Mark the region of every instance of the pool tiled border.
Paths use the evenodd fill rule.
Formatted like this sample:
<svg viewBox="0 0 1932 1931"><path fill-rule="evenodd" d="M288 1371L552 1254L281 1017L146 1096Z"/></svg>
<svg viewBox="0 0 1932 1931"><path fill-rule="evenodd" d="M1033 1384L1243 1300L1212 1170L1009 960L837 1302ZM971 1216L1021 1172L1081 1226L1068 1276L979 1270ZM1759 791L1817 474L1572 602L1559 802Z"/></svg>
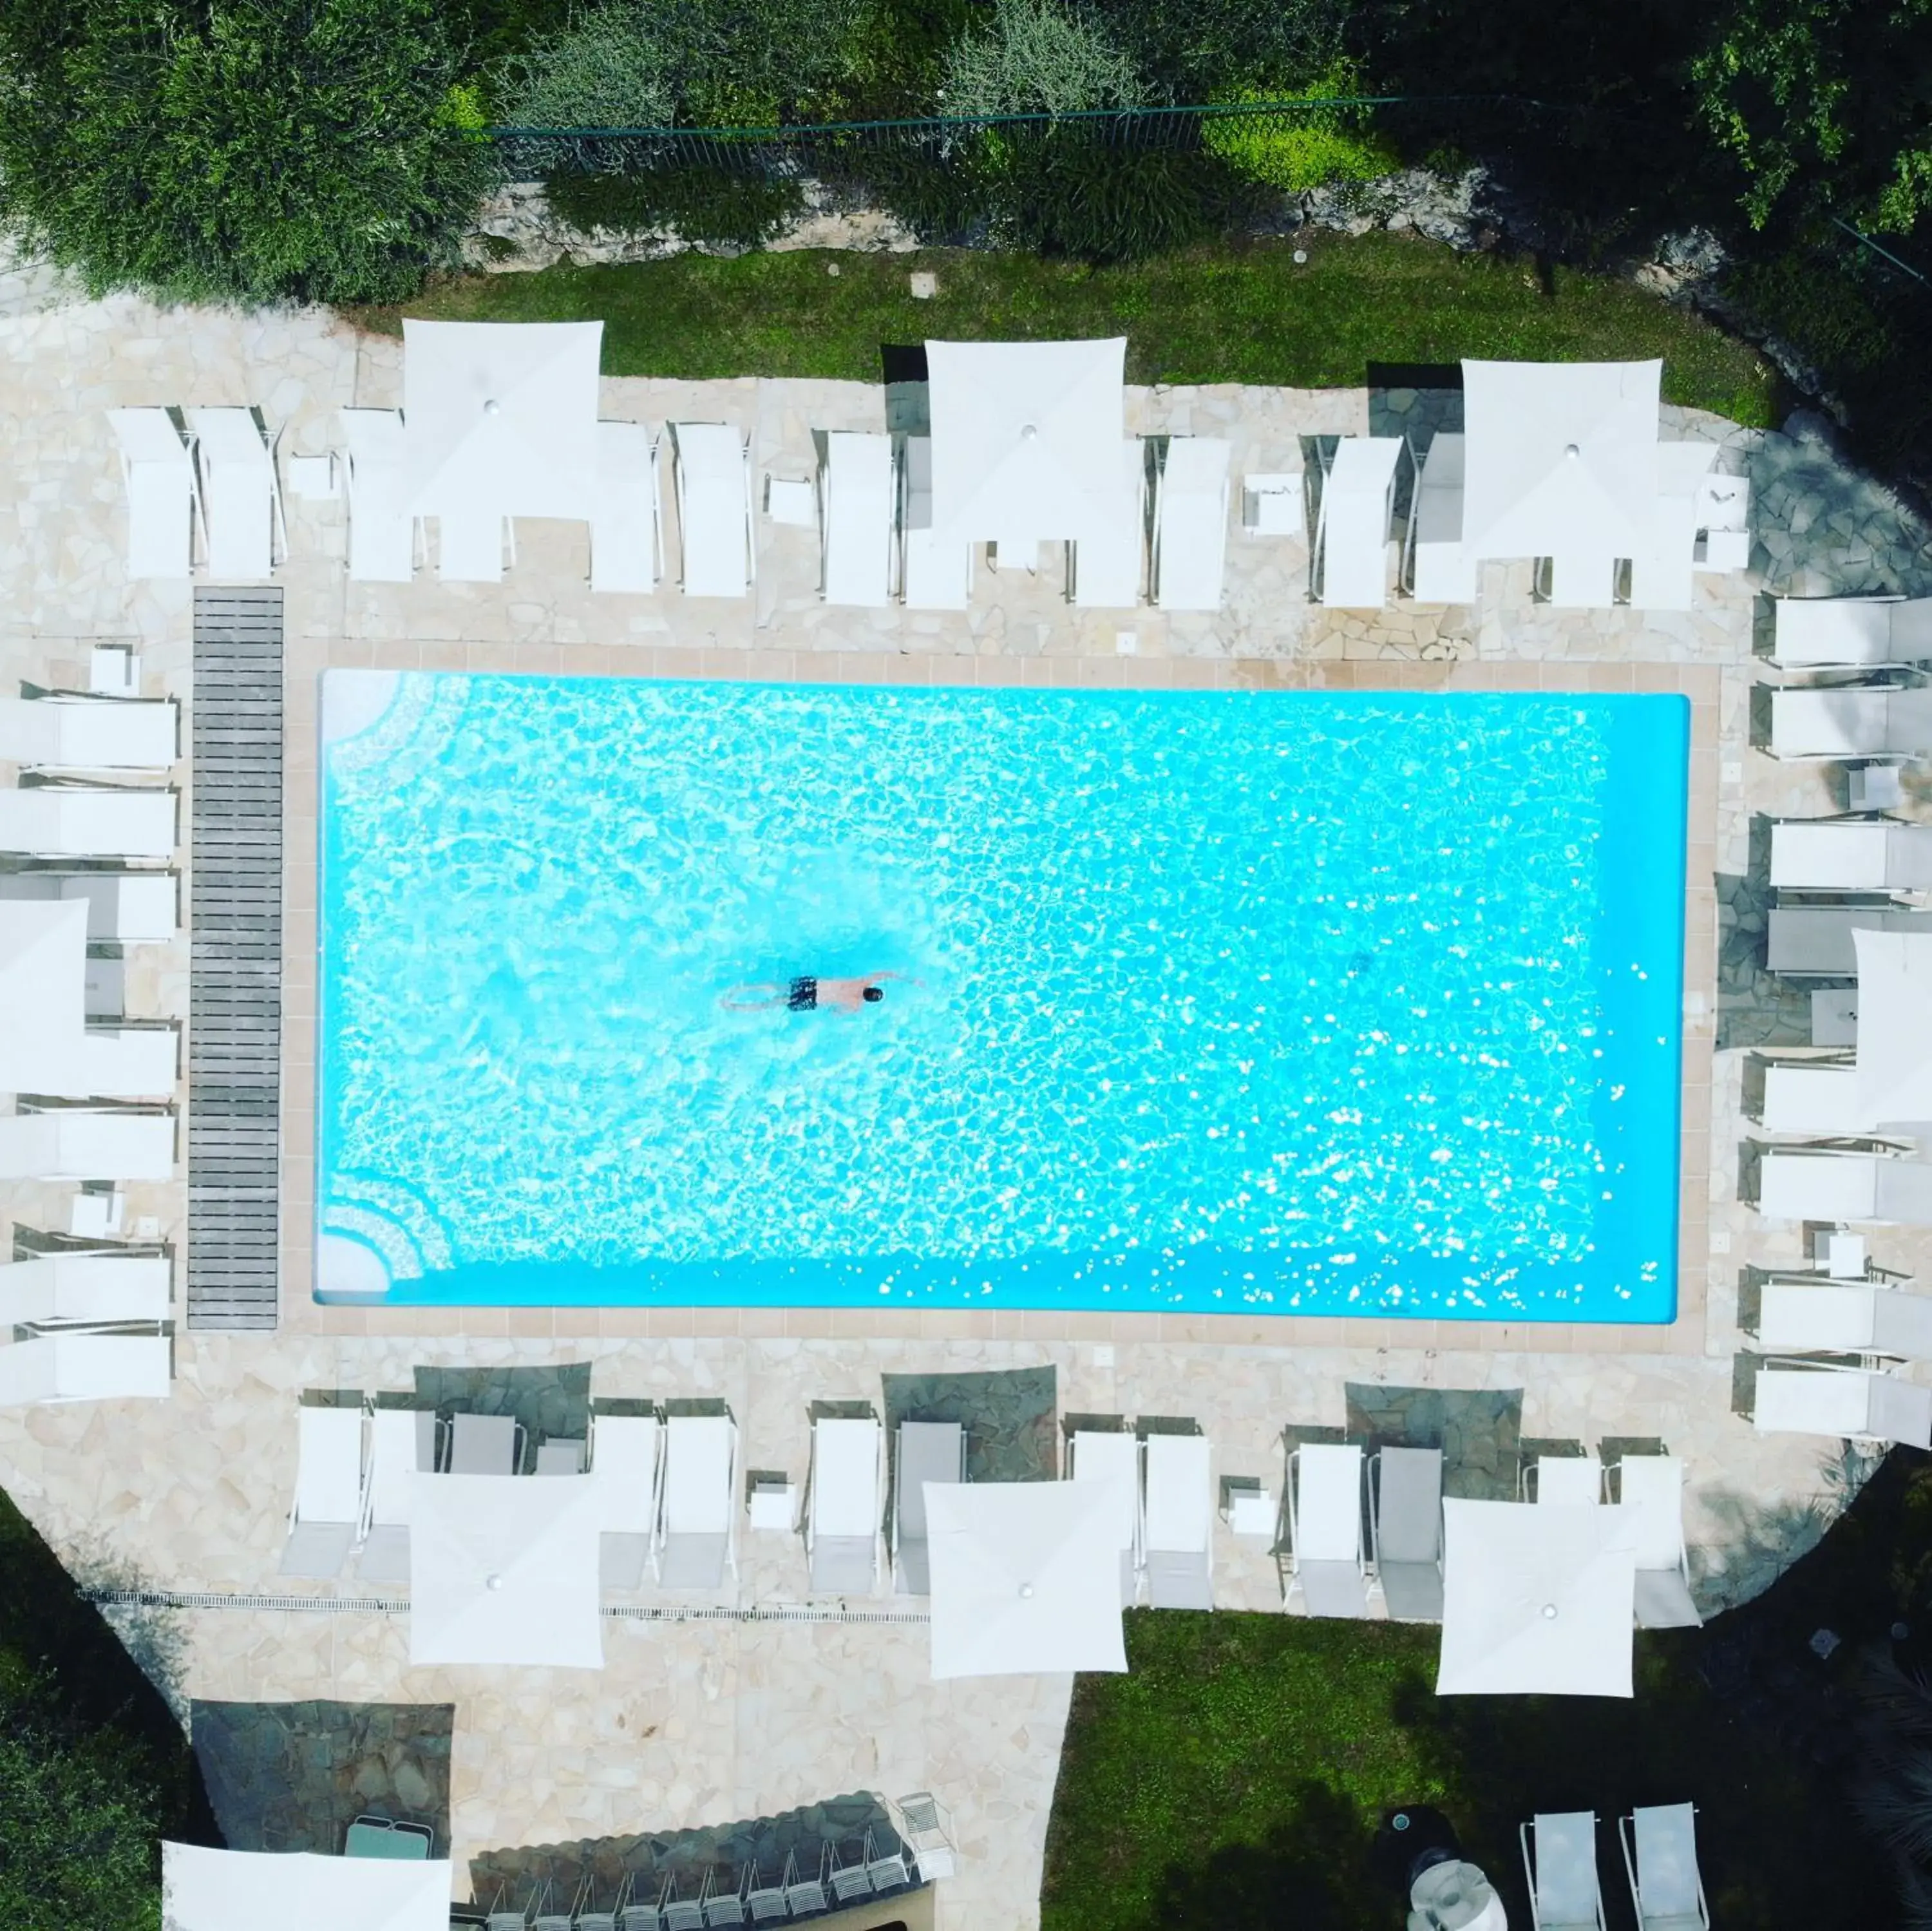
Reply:
<svg viewBox="0 0 1932 1931"><path fill-rule="evenodd" d="M288 653L282 1200L281 1327L296 1334L579 1338L968 1339L1101 1343L1151 1340L1237 1346L1642 1355L1702 1353L1705 1350L1718 932L1716 861L1720 671L1712 666L1624 662L1327 661L1072 656L1028 658L642 647L326 641L292 640ZM772 681L1106 689L1291 689L1682 694L1692 704L1686 883L1678 1295L1676 1317L1670 1324L1447 1322L1287 1316L1214 1316L1002 1309L325 1308L313 1299L318 707L320 673L338 668Z"/></svg>

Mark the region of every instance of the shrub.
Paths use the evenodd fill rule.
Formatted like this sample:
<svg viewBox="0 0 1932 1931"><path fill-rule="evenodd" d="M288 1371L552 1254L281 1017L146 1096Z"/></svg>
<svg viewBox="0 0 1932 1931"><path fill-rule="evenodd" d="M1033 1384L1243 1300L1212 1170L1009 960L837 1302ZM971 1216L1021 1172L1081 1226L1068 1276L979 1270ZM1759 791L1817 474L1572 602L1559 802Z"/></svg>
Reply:
<svg viewBox="0 0 1932 1931"><path fill-rule="evenodd" d="M1016 155L1003 180L998 226L1007 239L1036 252L1100 263L1130 262L1171 251L1205 238L1233 212L1232 184L1214 157L1196 150L1109 142L1085 127L1043 129Z"/></svg>
<svg viewBox="0 0 1932 1931"><path fill-rule="evenodd" d="M487 154L434 0L97 0L76 7L0 8L0 177L6 181L6 226L100 291L122 286L180 299L394 300L413 291L428 266L451 259L487 181Z"/></svg>
<svg viewBox="0 0 1932 1931"><path fill-rule="evenodd" d="M1203 143L1244 178L1290 193L1304 192L1330 182L1372 179L1388 173L1396 164L1393 152L1370 127L1367 110L1323 107L1287 114L1224 115L1203 118ZM1244 89L1217 97L1217 101L1233 104L1265 101L1314 101L1358 92L1358 77L1346 65L1338 65L1312 85L1298 89Z"/></svg>
<svg viewBox="0 0 1932 1931"><path fill-rule="evenodd" d="M1168 99L1186 104L1214 98L1222 90L1268 87L1273 83L1323 76L1342 56L1343 35L1352 10L1349 0L1093 0L1111 36L1130 53L1149 85Z"/></svg>
<svg viewBox="0 0 1932 1931"><path fill-rule="evenodd" d="M940 101L942 113L957 117L1034 113L1060 115L1134 105L1144 97L1132 62L1112 40L1096 17L1054 0L997 0L989 27L962 37L947 55Z"/></svg>
<svg viewBox="0 0 1932 1931"><path fill-rule="evenodd" d="M745 248L755 247L779 233L802 208L803 196L797 181L716 165L661 166L646 171L618 174L563 173L550 177L545 186L551 206L574 227L634 233L671 231L687 241Z"/></svg>

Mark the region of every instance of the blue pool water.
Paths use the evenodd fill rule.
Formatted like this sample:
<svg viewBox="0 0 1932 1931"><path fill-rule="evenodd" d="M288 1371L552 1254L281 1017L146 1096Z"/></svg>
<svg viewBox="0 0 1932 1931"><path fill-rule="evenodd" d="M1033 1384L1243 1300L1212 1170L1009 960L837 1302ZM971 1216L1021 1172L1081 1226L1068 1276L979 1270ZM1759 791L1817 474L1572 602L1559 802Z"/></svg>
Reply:
<svg viewBox="0 0 1932 1931"><path fill-rule="evenodd" d="M1660 1322L1675 1312L1687 704L1670 697L929 691L332 672L325 703L318 1292L442 1303L976 1305ZM907 975L860 1016L728 1010L724 997L751 984L882 971Z"/></svg>

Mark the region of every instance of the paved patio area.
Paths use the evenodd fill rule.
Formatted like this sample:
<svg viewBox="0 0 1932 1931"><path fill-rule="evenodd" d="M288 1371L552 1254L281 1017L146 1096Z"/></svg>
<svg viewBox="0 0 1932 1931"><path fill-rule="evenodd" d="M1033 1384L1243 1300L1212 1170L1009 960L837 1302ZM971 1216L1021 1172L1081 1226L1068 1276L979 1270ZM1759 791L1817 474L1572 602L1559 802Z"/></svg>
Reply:
<svg viewBox="0 0 1932 1931"><path fill-rule="evenodd" d="M795 1620L806 1573L794 1537L746 1533L736 1584L710 1604L641 1595L632 1610L710 1609L711 1618L614 1617L602 1674L410 1669L402 1617L352 1580L325 1590L275 1574L295 1467L294 1398L305 1389L411 1389L420 1371L589 1367L596 1397L723 1397L741 1424L745 1465L804 1475L811 1401L884 1399L882 1378L1052 1367L1061 1412L1192 1416L1215 1443L1216 1475L1255 1476L1279 1493L1283 1430L1342 1427L1348 1384L1522 1392L1521 1434L1534 1439L1660 1438L1690 1464L1689 1526L1704 1599L1714 1606L1760 1589L1816 1528L1826 1443L1756 1437L1733 1409L1740 1282L1753 1268L1798 1261L1798 1230L1765 1228L1738 1199L1745 1049L1776 1032L1782 996L1748 956L1765 895L1748 874L1754 815L1842 808L1830 767L1774 765L1748 741L1759 589L1924 588L1925 532L1886 491L1844 470L1816 436L1768 437L1671 410L1670 432L1710 437L1758 485L1758 573L1701 580L1691 614L1561 613L1530 603L1526 566L1490 566L1474 608L1336 615L1310 606L1299 539L1231 538L1229 607L1217 617L1071 612L1049 575L982 577L967 614L835 611L817 599L813 536L761 522L759 590L744 605L590 594L582 530L526 524L503 587L348 585L341 506L290 500L287 821L284 1329L274 1336L178 1335L173 1400L0 1414L0 1481L83 1578L201 1597L202 1606L119 1612L176 1698L454 1704L449 1813L454 1854L730 1821L858 1788L935 1791L954 1810L963 1856L939 1901L943 1923L1024 1926L1036 1919L1040 1860L1070 1686L1065 1678L931 1684L916 1607L882 1598L856 1620ZM316 681L330 664L628 674L1119 684L1684 689L1696 719L1686 993L1686 1179L1680 1318L1663 1329L962 1314L428 1312L317 1308L307 1296L314 997ZM116 404L259 404L293 453L330 447L338 407L400 401L400 343L359 337L326 316L160 313L129 302L35 310L0 321L0 680L82 684L92 641L138 641L146 694L190 700L189 590L124 581L121 484L103 410ZM814 429L884 427L882 392L853 384L606 381L607 416L736 421L753 432L759 474L810 475ZM1132 392L1131 427L1232 435L1236 474L1291 467L1304 437L1384 426L1400 395L1213 389ZM128 978L131 1014L186 1016L186 943L136 954ZM1274 1560L1220 1530L1216 1593L1227 1608L1278 1608ZM65 1225L69 1189L0 1188L0 1233ZM129 1214L179 1239L185 1188L132 1188ZM1924 1239L1880 1233L1875 1257L1910 1272L1932 1255Z"/></svg>

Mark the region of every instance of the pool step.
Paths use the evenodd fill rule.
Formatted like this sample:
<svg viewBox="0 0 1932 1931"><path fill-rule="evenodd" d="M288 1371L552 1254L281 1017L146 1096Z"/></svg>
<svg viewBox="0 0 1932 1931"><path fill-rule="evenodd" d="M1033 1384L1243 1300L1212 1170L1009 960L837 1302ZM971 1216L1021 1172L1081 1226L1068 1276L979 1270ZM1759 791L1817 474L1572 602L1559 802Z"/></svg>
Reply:
<svg viewBox="0 0 1932 1931"><path fill-rule="evenodd" d="M272 1329L278 1325L282 923L283 596L279 588L198 589L194 597L192 780L187 1320L194 1329Z"/></svg>

